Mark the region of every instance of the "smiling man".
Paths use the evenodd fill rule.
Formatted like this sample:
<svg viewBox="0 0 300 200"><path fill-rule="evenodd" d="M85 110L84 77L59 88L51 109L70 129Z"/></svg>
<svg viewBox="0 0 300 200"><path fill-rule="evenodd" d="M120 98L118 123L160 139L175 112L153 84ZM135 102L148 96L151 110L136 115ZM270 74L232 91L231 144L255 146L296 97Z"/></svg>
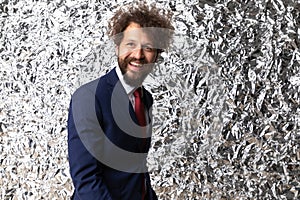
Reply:
<svg viewBox="0 0 300 200"><path fill-rule="evenodd" d="M148 7L143 2L135 7L128 7L118 10L110 22L109 29L109 34L113 39L116 45L117 63L110 72L96 80L82 86L73 94L70 106L68 122L68 147L70 170L75 189L72 199L89 200L105 200L109 199L136 200L146 199L151 200L158 199L150 183L150 177L146 167L146 157L150 147L151 137L151 125L152 121L151 108L153 101L151 94L142 86L143 81L152 70L161 52L168 47L173 28L170 13L152 6Z"/></svg>
<svg viewBox="0 0 300 200"><path fill-rule="evenodd" d="M123 39L117 47L118 63L124 79L127 84L134 87L141 85L146 76L152 71L153 65L157 58L158 53L154 46L154 42L148 37L147 33L147 29L143 29L139 24L134 22L130 22L130 24L126 28L123 34Z"/></svg>

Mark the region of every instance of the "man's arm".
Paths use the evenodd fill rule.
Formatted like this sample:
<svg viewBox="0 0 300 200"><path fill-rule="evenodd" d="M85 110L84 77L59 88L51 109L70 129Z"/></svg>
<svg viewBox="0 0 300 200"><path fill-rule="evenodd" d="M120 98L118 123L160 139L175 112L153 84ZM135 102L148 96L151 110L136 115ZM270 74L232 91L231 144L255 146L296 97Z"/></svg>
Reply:
<svg viewBox="0 0 300 200"><path fill-rule="evenodd" d="M81 90L76 92L73 96L71 102L69 111L68 126L68 148L70 171L73 182L75 189L75 199L88 200L95 199L99 200L104 199L102 200L112 199L110 194L103 180L102 175L103 170L102 165L90 152L86 147L89 145L85 140L85 137L89 137L98 133L92 132L96 130L92 127L99 125L98 119L95 117L94 113L89 113L87 106L91 106L92 101L95 97L92 92L81 88Z"/></svg>

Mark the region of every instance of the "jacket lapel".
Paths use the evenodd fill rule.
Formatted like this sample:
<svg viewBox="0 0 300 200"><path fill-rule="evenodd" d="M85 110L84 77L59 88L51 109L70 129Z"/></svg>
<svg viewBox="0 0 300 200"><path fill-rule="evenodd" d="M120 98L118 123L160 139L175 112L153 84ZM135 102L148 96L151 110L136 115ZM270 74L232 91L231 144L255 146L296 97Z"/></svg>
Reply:
<svg viewBox="0 0 300 200"><path fill-rule="evenodd" d="M115 68L109 72L106 77L107 87L108 93L106 94L109 94L107 98L111 99L113 91L116 86L116 84L121 84L117 75L116 70ZM151 124L151 110L149 110L151 107L153 102L152 97L148 91L143 87L143 102L145 106L145 108L147 112L147 122ZM120 106L125 106L129 109L129 113L132 120L138 125L138 121L132 105L130 101L128 100L128 105L122 105ZM118 95L120 99L119 99L122 103L121 99L125 98L129 99L128 98L126 91L122 86L120 90L117 91L121 94ZM150 144L150 138L147 139L146 147L146 151L145 150L141 150L141 152L146 152L149 148ZM136 144L140 146L141 139L137 138L133 138L136 142ZM152 131L150 126L148 131ZM126 117L130 117L128 116L123 116Z"/></svg>

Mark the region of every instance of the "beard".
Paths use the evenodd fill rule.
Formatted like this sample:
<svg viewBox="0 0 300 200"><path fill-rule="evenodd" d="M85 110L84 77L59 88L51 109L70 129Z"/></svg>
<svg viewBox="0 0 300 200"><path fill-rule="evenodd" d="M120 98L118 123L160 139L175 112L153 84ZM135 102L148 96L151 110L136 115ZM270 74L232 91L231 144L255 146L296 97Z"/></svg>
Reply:
<svg viewBox="0 0 300 200"><path fill-rule="evenodd" d="M145 60L140 60L130 57L124 59L118 58L118 62L119 66L124 78L124 80L126 83L127 84L134 87L140 86L143 82L149 73L152 72L154 63L146 63ZM130 62L134 62L135 61L140 61L138 62L144 66L140 67L143 68L139 71L133 71L129 69L127 67Z"/></svg>

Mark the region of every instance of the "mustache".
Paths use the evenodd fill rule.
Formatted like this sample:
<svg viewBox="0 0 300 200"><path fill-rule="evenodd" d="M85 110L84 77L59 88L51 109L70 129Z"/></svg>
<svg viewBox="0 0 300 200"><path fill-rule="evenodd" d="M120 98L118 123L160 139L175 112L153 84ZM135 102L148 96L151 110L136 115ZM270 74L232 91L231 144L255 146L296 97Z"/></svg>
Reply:
<svg viewBox="0 0 300 200"><path fill-rule="evenodd" d="M137 63L143 64L147 64L146 63L145 59L137 59L133 57L127 57L129 58L125 58L124 61L127 65L128 63L132 62L136 62L137 60Z"/></svg>

